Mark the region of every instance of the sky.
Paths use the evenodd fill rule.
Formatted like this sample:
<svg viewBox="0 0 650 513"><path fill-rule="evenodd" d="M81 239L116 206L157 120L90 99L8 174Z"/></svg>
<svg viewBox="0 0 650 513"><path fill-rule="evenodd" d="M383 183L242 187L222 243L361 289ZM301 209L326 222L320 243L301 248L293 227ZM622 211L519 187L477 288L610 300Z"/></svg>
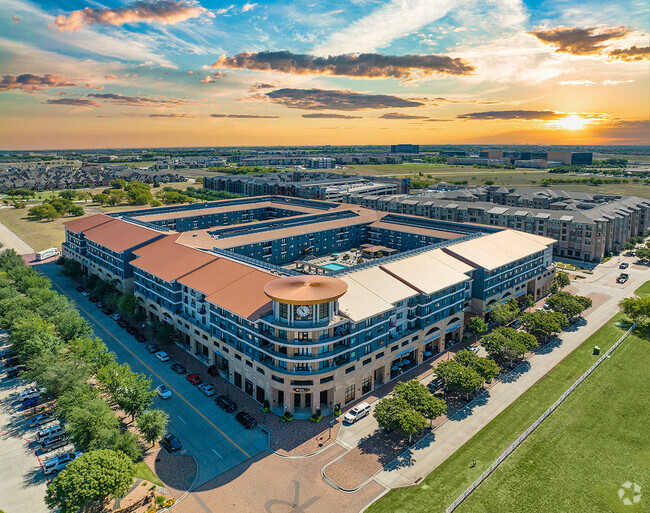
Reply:
<svg viewBox="0 0 650 513"><path fill-rule="evenodd" d="M132 0L104 2L92 0L0 0L0 150L205 146L419 144L650 144L649 6L647 0L404 0L292 1Z"/></svg>

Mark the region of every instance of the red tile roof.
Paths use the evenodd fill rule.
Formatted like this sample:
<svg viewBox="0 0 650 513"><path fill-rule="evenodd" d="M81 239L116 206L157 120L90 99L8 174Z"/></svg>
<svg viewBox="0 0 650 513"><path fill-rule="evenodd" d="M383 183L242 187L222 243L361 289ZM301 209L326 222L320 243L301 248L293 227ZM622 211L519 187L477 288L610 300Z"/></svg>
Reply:
<svg viewBox="0 0 650 513"><path fill-rule="evenodd" d="M112 218L103 214L94 214L96 215L87 216L65 222L63 223L68 231L75 233L80 233L84 231L98 226L112 220Z"/></svg>
<svg viewBox="0 0 650 513"><path fill-rule="evenodd" d="M135 267L169 282L192 272L218 258L216 255L211 255L202 251L175 243L180 234L172 234L136 250L134 254L140 256L130 263Z"/></svg>
<svg viewBox="0 0 650 513"><path fill-rule="evenodd" d="M85 231L84 234L87 239L118 253L135 247L152 240L162 235L164 233L147 228L119 219L112 219L110 221Z"/></svg>

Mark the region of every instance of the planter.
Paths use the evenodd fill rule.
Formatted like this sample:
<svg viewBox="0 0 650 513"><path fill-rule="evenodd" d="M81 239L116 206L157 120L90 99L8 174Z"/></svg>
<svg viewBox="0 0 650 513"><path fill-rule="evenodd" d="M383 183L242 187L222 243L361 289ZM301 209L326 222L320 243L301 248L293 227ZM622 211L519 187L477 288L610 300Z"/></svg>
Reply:
<svg viewBox="0 0 650 513"><path fill-rule="evenodd" d="M322 417L323 416L319 414L315 414L310 417L310 421L317 423L321 421Z"/></svg>
<svg viewBox="0 0 650 513"><path fill-rule="evenodd" d="M283 422L290 422L293 420L293 416L291 412L285 412L281 418L279 419Z"/></svg>

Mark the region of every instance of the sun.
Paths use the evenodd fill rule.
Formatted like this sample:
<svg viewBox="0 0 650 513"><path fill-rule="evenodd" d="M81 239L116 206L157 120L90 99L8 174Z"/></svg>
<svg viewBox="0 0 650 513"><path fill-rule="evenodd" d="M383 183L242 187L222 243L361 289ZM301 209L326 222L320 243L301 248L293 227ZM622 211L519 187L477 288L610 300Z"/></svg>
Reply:
<svg viewBox="0 0 650 513"><path fill-rule="evenodd" d="M584 128L584 126L589 122L577 115L572 114L564 118L557 121L557 126L564 129L571 130L579 130Z"/></svg>

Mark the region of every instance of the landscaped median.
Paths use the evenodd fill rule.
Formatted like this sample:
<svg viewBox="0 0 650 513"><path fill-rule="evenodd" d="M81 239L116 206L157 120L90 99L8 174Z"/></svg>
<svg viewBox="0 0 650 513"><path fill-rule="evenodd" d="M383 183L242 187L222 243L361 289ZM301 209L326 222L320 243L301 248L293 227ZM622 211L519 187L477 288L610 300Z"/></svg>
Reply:
<svg viewBox="0 0 650 513"><path fill-rule="evenodd" d="M647 434L650 379L647 370L650 365L650 346L643 326L632 335L525 441L457 510L461 512L542 512L551 511L574 512L647 511L648 503L628 506L618 497L622 489L624 498L635 490L621 485L629 483L650 483L650 457L647 451ZM372 513L397 513L442 512L543 412L583 373L596 361L593 349L597 345L605 352L626 331L613 324L625 316L618 314L568 356L547 375L527 391L424 479L419 486L395 490L367 509ZM636 291L640 295L650 295L650 281Z"/></svg>

